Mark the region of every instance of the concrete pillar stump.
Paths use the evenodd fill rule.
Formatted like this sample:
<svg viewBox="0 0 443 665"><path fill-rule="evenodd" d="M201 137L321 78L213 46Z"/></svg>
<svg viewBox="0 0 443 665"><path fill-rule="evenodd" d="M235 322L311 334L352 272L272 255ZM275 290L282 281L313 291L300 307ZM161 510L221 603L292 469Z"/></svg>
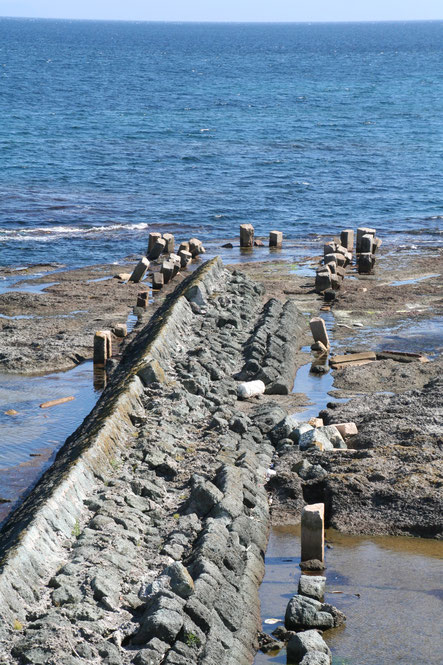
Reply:
<svg viewBox="0 0 443 665"><path fill-rule="evenodd" d="M324 564L324 503L318 503L305 506L303 509L301 519L301 562L315 559Z"/></svg>
<svg viewBox="0 0 443 665"><path fill-rule="evenodd" d="M249 248L253 247L254 241L254 227L250 224L241 224L240 227L240 247L245 248Z"/></svg>
<svg viewBox="0 0 443 665"><path fill-rule="evenodd" d="M148 259L144 256L137 265L130 277L129 281L136 283L142 280L145 275L148 268L150 264Z"/></svg>
<svg viewBox="0 0 443 665"><path fill-rule="evenodd" d="M153 247L157 241L157 240L162 238L161 233L155 232L151 232L153 233L149 233L148 240L148 249L147 253L149 257L149 255Z"/></svg>
<svg viewBox="0 0 443 665"><path fill-rule="evenodd" d="M163 239L164 239L166 243L165 247L164 252L169 254L174 252L174 246L175 240L174 235L169 233L165 233L164 235L163 233Z"/></svg>
<svg viewBox="0 0 443 665"><path fill-rule="evenodd" d="M93 360L94 364L105 365L108 358L112 357L112 340L110 331L97 331L94 336L93 351Z"/></svg>
<svg viewBox="0 0 443 665"><path fill-rule="evenodd" d="M366 234L361 237L360 244L360 252L363 253L372 253L374 241L374 237L370 234Z"/></svg>
<svg viewBox="0 0 443 665"><path fill-rule="evenodd" d="M162 267L161 268L161 272L163 275L164 280L164 284L166 284L170 282L174 275L174 263L171 261L163 261Z"/></svg>
<svg viewBox="0 0 443 665"><path fill-rule="evenodd" d="M180 258L181 266L182 268L186 268L189 263L191 263L192 259L192 254L188 251L184 250L180 250L178 254Z"/></svg>
<svg viewBox="0 0 443 665"><path fill-rule="evenodd" d="M359 253L361 252L361 239L364 235L369 234L373 236L375 236L376 232L376 230L371 228L365 227L360 227L357 229L356 248L356 252Z"/></svg>
<svg viewBox="0 0 443 665"><path fill-rule="evenodd" d="M163 288L164 284L164 277L162 273L160 272L154 272L152 276L152 286L153 290L159 290Z"/></svg>
<svg viewBox="0 0 443 665"><path fill-rule="evenodd" d="M310 320L310 328L315 342L322 342L325 347L329 348L330 346L329 340L327 332L325 323L323 319L319 317L315 317Z"/></svg>
<svg viewBox="0 0 443 665"><path fill-rule="evenodd" d="M340 236L340 241L341 245L345 247L348 251L352 252L353 251L354 241L354 230L350 229L345 229L347 230L342 230Z"/></svg>
<svg viewBox="0 0 443 665"><path fill-rule="evenodd" d="M161 254L165 251L166 242L163 238L158 238L155 243L152 247L148 257L152 260L159 258Z"/></svg>
<svg viewBox="0 0 443 665"><path fill-rule="evenodd" d="M271 231L269 237L269 247L280 248L282 247L283 235L283 233L279 231Z"/></svg>

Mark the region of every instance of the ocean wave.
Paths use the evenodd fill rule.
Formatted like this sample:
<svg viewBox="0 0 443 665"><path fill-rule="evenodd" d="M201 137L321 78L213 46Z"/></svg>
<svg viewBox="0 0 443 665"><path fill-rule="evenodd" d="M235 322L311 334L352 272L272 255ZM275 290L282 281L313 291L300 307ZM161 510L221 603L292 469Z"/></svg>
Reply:
<svg viewBox="0 0 443 665"><path fill-rule="evenodd" d="M152 226L147 223L113 224L97 226L55 226L27 228L0 229L0 241L5 241L11 239L20 241L29 240L39 240L43 241L51 239L52 237L71 236L79 236L93 234L104 234L119 231L142 231Z"/></svg>

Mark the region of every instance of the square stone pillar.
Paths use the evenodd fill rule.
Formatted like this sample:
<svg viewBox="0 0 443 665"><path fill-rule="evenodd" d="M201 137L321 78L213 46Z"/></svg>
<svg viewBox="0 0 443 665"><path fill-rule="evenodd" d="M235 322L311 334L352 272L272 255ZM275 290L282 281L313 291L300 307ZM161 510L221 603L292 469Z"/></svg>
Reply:
<svg viewBox="0 0 443 665"><path fill-rule="evenodd" d="M280 248L282 247L283 235L284 234L280 231L271 231L269 237L269 247Z"/></svg>
<svg viewBox="0 0 443 665"><path fill-rule="evenodd" d="M137 265L130 277L129 281L137 283L142 280L146 273L150 265L149 260L144 256Z"/></svg>
<svg viewBox="0 0 443 665"><path fill-rule="evenodd" d="M341 245L345 247L348 251L352 252L353 251L354 241L354 230L352 229L345 229L347 230L342 230L340 236L340 241Z"/></svg>
<svg viewBox="0 0 443 665"><path fill-rule="evenodd" d="M149 255L153 247L157 241L157 240L161 238L161 233L155 232L151 232L153 233L149 233L148 240L148 249L147 254Z"/></svg>
<svg viewBox="0 0 443 665"><path fill-rule="evenodd" d="M240 247L245 248L249 248L253 247L254 241L254 227L250 224L241 224L240 227Z"/></svg>
<svg viewBox="0 0 443 665"><path fill-rule="evenodd" d="M324 564L324 503L318 503L305 506L303 509L301 519L301 562L315 559Z"/></svg>
<svg viewBox="0 0 443 665"><path fill-rule="evenodd" d="M319 317L315 317L310 320L310 328L315 342L322 342L327 349L330 345L325 323L323 319Z"/></svg>

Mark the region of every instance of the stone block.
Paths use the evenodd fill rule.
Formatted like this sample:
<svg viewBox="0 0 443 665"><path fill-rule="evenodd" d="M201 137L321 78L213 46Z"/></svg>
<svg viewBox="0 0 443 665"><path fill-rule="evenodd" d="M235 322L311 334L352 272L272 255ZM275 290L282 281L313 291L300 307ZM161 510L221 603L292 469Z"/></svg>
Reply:
<svg viewBox="0 0 443 665"><path fill-rule="evenodd" d="M192 255L189 251L185 250L180 250L178 254L182 268L186 268L192 261Z"/></svg>
<svg viewBox="0 0 443 665"><path fill-rule="evenodd" d="M168 260L174 264L174 276L177 274L181 267L181 259L177 254L171 253Z"/></svg>
<svg viewBox="0 0 443 665"><path fill-rule="evenodd" d="M356 252L359 253L361 252L361 240L363 236L364 235L369 234L373 236L375 236L376 232L376 230L371 228L365 227L360 227L357 229L356 246Z"/></svg>
<svg viewBox="0 0 443 665"><path fill-rule="evenodd" d="M250 224L241 224L240 227L240 247L249 248L253 247L254 241L254 227Z"/></svg>
<svg viewBox="0 0 443 665"><path fill-rule="evenodd" d="M164 284L164 278L163 273L159 272L155 272L152 276L152 286L153 290L159 290L163 288Z"/></svg>
<svg viewBox="0 0 443 665"><path fill-rule="evenodd" d="M113 334L117 337L122 338L127 336L127 325L125 324L116 324L113 328L112 330Z"/></svg>
<svg viewBox="0 0 443 665"><path fill-rule="evenodd" d="M337 265L336 261L328 261L325 265L324 267L326 267L332 275L337 273ZM325 270L323 269L325 268L323 268L321 272ZM335 256L333 255L327 255L330 256Z"/></svg>
<svg viewBox="0 0 443 665"><path fill-rule="evenodd" d="M148 249L147 253L149 257L149 255L153 247L157 241L158 240L162 238L161 233L155 232L151 232L153 233L149 233L148 240Z"/></svg>
<svg viewBox="0 0 443 665"><path fill-rule="evenodd" d="M161 272L163 275L164 280L164 284L167 284L174 276L174 270L175 266L173 262L168 260L169 261L163 261L162 267L161 268Z"/></svg>
<svg viewBox="0 0 443 665"><path fill-rule="evenodd" d="M340 241L341 245L345 247L349 252L353 252L354 240L354 230L352 229L345 229L347 230L342 230L340 236Z"/></svg>
<svg viewBox="0 0 443 665"><path fill-rule="evenodd" d="M339 290L339 289L341 285L342 278L340 277L336 274L331 274L331 287L335 290Z"/></svg>
<svg viewBox="0 0 443 665"><path fill-rule="evenodd" d="M323 319L319 317L315 317L310 320L310 328L315 342L321 342L327 349L330 345L325 323Z"/></svg>
<svg viewBox="0 0 443 665"><path fill-rule="evenodd" d="M320 428L316 428L305 432L301 434L298 442L299 444L300 450L306 450L310 448L317 447L320 451L324 451L333 450L334 446L329 440L327 436L322 432L321 433Z"/></svg>
<svg viewBox="0 0 443 665"><path fill-rule="evenodd" d="M326 265L332 262L337 263L335 252L333 252L326 254L324 257L324 264Z"/></svg>
<svg viewBox="0 0 443 665"><path fill-rule="evenodd" d="M264 394L266 387L263 381L259 380L241 383L237 387L237 394L240 399L246 399L262 394Z"/></svg>
<svg viewBox="0 0 443 665"><path fill-rule="evenodd" d="M324 422L322 418L312 417L308 422L309 425L314 428L322 427L324 426Z"/></svg>
<svg viewBox="0 0 443 665"><path fill-rule="evenodd" d="M163 233L163 238L165 241L165 247L164 252L169 253L169 254L174 252L174 246L175 240L174 235L169 233L165 233L164 235Z"/></svg>
<svg viewBox="0 0 443 665"><path fill-rule="evenodd" d="M353 422L349 422L347 423L343 423L335 424L336 428L344 439L354 435L358 434L358 430L356 424Z"/></svg>
<svg viewBox="0 0 443 665"><path fill-rule="evenodd" d="M140 292L137 297L137 307L141 307L143 308L147 306L148 304L149 297L149 293L150 292L146 291L144 292Z"/></svg>
<svg viewBox="0 0 443 665"><path fill-rule="evenodd" d="M192 255L193 259L194 258L200 254L205 252L202 243L199 239L195 238L191 238L189 242L189 251Z"/></svg>
<svg viewBox="0 0 443 665"><path fill-rule="evenodd" d="M308 654L318 654L326 657L325 663L331 663L331 653L329 648L319 633L315 630L307 630L307 631L293 635L289 641L287 647L287 654L288 662L301 663ZM322 663L322 659L318 662Z"/></svg>
<svg viewBox="0 0 443 665"><path fill-rule="evenodd" d="M184 241L183 243L182 241L179 247L178 253L179 255L181 251L185 251L189 252L190 247L190 243L188 241Z"/></svg>
<svg viewBox="0 0 443 665"><path fill-rule="evenodd" d="M269 247L282 248L283 234L281 231L271 231L269 237Z"/></svg>
<svg viewBox="0 0 443 665"><path fill-rule="evenodd" d="M344 441L342 436L339 431L335 425L322 426L324 427L319 428L319 432L325 435L333 446L335 448L342 449L346 449L347 447Z"/></svg>
<svg viewBox="0 0 443 665"><path fill-rule="evenodd" d="M104 365L108 359L112 356L112 340L110 331L97 331L94 336L93 351L93 360L94 364Z"/></svg>
<svg viewBox="0 0 443 665"><path fill-rule="evenodd" d="M301 561L308 561L314 559L324 563L324 503L318 503L305 506L302 512L301 521Z"/></svg>
<svg viewBox="0 0 443 665"><path fill-rule="evenodd" d="M328 254L335 253L336 243L332 242L330 242L325 244L323 249L324 251L324 256L327 256Z"/></svg>
<svg viewBox="0 0 443 665"><path fill-rule="evenodd" d="M372 255L373 247L373 236L370 234L366 234L361 237L360 242L360 252L363 253L371 253Z"/></svg>
<svg viewBox="0 0 443 665"><path fill-rule="evenodd" d="M152 247L149 253L149 259L154 260L158 259L160 256L165 250L166 245L166 241L162 238L158 238Z"/></svg>
<svg viewBox="0 0 443 665"><path fill-rule="evenodd" d="M142 381L145 386L153 382L162 383L166 383L166 377L165 373L163 369L157 360L153 359L138 371L138 375Z"/></svg>
<svg viewBox="0 0 443 665"><path fill-rule="evenodd" d="M331 279L331 274L329 270L325 270L316 274L315 285L315 290L317 293L321 293L327 290L332 288Z"/></svg>
<svg viewBox="0 0 443 665"><path fill-rule="evenodd" d="M375 262L375 258L373 254L369 253L362 253L359 255L358 268L358 272L361 274L368 274L372 272Z"/></svg>
<svg viewBox="0 0 443 665"><path fill-rule="evenodd" d="M336 270L336 274L342 279L346 276L347 272L345 267L341 266L337 266Z"/></svg>
<svg viewBox="0 0 443 665"><path fill-rule="evenodd" d="M142 280L146 273L146 272L149 267L149 260L144 256L137 265L130 277L129 281L136 283Z"/></svg>

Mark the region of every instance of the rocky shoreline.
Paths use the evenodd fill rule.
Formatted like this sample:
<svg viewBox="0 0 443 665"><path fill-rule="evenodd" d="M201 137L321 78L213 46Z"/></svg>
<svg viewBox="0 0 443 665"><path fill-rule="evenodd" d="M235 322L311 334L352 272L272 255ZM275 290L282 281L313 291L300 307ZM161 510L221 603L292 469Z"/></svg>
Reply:
<svg viewBox="0 0 443 665"><path fill-rule="evenodd" d="M398 395L374 395L390 372L394 385L400 364L389 359L342 371L340 389L347 390L346 372L359 371L358 392L369 392L344 404L330 403L322 415L326 425L354 420L359 430L343 451L300 450L283 431L285 418L302 404L290 390L296 369L311 357L299 349L309 341L306 312L315 313L321 302L314 292L311 277L293 275L282 282L283 267L258 264L246 264L244 271L226 270L217 259L197 270L163 300L149 324L121 346L121 358L97 407L57 455L56 462L6 524L2 534L0 588L2 624L0 630L2 662L14 665L23 663L77 665L86 662L145 665L251 663L256 649L259 626L258 590L264 571L263 561L270 523L298 522L304 503L325 502L327 524L347 532L406 534L441 539L442 476L441 471L441 360L406 365L410 375L397 385ZM267 394L249 401L237 401L237 380L258 379L265 381ZM344 283L336 309L356 287L351 279ZM64 499L61 513L54 509L56 493ZM435 292L427 300L434 305L428 316L435 316Z"/></svg>

